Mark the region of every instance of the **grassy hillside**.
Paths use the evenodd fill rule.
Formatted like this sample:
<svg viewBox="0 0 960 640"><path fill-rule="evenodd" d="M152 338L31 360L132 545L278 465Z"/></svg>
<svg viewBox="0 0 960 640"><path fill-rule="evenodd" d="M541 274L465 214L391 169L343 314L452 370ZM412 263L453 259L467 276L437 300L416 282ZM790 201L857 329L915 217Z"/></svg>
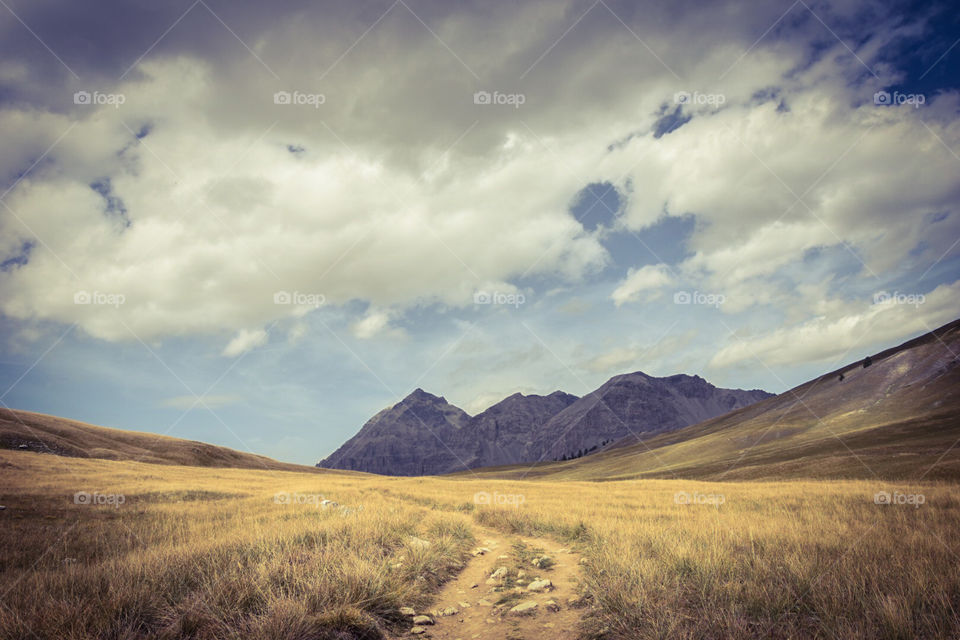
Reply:
<svg viewBox="0 0 960 640"><path fill-rule="evenodd" d="M615 448L569 462L484 469L483 474L505 478L601 480L651 477L720 480L807 478L942 479L960 479L960 423L960 321L955 321L927 335L871 356L872 364L864 368L862 361L854 362L777 396L708 421L638 442L627 440Z"/></svg>
<svg viewBox="0 0 960 640"><path fill-rule="evenodd" d="M72 457L135 461L160 464L278 470L317 471L312 467L280 462L266 457L199 442L148 433L106 428L68 419L31 412L0 409L0 449L23 450Z"/></svg>
<svg viewBox="0 0 960 640"><path fill-rule="evenodd" d="M955 485L842 482L709 483L697 481L523 482L475 478L409 478L185 467L62 457L0 450L0 594L0 640L12 639L163 638L298 640L405 637L410 627L397 610L400 606L428 607L440 583L470 560L469 549L490 530L554 538L585 555L579 574L586 605L578 609L583 637L630 640L661 638L945 638L960 635L960 575L955 571L960 529L960 504ZM491 614L487 638L509 638L509 619ZM875 504L875 495L883 490L894 496L893 504ZM463 596L476 607L483 584ZM543 629L543 638L557 638L557 630ZM321 496L340 505L322 507Z"/></svg>

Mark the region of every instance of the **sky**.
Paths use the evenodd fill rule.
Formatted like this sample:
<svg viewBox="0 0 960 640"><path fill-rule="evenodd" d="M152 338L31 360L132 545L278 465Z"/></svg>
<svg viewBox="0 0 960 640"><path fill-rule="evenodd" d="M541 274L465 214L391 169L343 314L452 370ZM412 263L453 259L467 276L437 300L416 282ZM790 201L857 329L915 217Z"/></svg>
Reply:
<svg viewBox="0 0 960 640"><path fill-rule="evenodd" d="M515 392L585 394L618 373L697 374L719 386L783 392L807 379L960 318L960 18L949 2L631 2L610 0L349 2L187 0L158 3L145 0L0 0L0 406L53 414L107 426L199 440L309 465L331 453L375 413L420 386L474 414Z"/></svg>

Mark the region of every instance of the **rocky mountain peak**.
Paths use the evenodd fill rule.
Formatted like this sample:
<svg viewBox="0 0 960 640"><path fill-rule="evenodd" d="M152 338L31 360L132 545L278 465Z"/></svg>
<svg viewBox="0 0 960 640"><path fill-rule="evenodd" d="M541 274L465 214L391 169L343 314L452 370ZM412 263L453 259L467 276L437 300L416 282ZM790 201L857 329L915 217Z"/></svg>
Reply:
<svg viewBox="0 0 960 640"><path fill-rule="evenodd" d="M558 390L546 395L514 393L472 418L444 398L418 388L396 404L375 415L358 433L318 466L396 475L442 474L477 467L531 462L581 454L631 435L673 430L738 408L769 396L765 392L719 389L698 376L681 374L660 379L639 371L615 376L582 399Z"/></svg>

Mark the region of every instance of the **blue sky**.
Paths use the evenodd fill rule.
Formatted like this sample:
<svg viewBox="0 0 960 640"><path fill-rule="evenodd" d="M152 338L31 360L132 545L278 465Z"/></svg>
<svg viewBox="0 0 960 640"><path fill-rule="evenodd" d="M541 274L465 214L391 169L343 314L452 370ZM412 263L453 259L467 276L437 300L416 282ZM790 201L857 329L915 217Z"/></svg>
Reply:
<svg viewBox="0 0 960 640"><path fill-rule="evenodd" d="M832 368L960 317L960 25L950 4L845 2L721 3L533 2L517 6L406 0L389 3L233 2L105 3L96 14L65 2L8 1L0 10L0 180L0 402L5 406L215 443L308 464L328 455L375 413L420 386L474 413L513 393L588 392L618 372L695 373L718 385L780 392Z"/></svg>

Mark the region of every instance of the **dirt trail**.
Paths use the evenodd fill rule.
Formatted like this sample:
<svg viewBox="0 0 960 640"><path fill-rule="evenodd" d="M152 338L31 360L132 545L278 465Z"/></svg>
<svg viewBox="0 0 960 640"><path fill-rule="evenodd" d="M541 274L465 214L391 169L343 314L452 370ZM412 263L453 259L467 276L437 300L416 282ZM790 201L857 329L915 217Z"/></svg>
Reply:
<svg viewBox="0 0 960 640"><path fill-rule="evenodd" d="M412 624L412 631L403 637L417 637L444 640L529 640L541 639L560 640L575 639L577 626L583 609L577 607L576 581L579 571L580 555L548 539L504 535L489 529L478 527L478 543L473 556L465 568L443 587L430 611L415 613L427 615L434 624Z"/></svg>

